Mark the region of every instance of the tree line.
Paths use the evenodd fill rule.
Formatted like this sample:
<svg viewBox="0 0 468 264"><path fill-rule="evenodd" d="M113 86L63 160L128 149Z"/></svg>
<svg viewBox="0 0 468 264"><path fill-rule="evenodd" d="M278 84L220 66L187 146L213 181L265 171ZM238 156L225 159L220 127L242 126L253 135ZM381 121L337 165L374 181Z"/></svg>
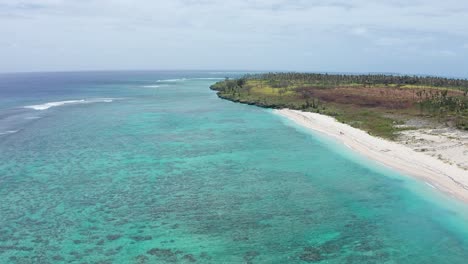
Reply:
<svg viewBox="0 0 468 264"><path fill-rule="evenodd" d="M420 86L441 87L456 88L468 92L468 79L450 78L427 76L394 75L376 74L360 74L358 75L350 74L304 73L288 72L286 73L270 73L245 75L242 79L252 79L268 81L273 87L278 88L288 87L293 84L300 85L300 84L309 85L333 86L358 84L365 86L374 86L378 85L389 86L387 85L403 86L407 85Z"/></svg>

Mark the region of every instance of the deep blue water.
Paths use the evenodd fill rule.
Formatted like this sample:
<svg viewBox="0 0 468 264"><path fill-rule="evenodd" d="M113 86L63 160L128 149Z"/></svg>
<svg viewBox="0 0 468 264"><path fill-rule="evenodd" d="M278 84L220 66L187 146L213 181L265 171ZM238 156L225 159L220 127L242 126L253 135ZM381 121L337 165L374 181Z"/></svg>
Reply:
<svg viewBox="0 0 468 264"><path fill-rule="evenodd" d="M216 79L241 73L188 72L89 72L85 73L45 73L0 75L0 236L0 263L307 263L465 263L468 258L468 207L434 191L429 186L376 164L351 152L332 140L301 128L268 110L221 100L208 88Z"/></svg>

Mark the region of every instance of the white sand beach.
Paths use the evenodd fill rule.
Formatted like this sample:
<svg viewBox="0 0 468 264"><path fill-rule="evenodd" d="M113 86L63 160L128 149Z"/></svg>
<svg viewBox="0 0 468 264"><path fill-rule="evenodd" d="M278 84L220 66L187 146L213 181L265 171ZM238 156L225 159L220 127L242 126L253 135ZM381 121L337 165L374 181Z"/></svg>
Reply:
<svg viewBox="0 0 468 264"><path fill-rule="evenodd" d="M457 133L452 131L415 130L405 132L397 142L390 141L372 136L366 132L339 122L332 117L319 114L288 109L274 110L279 115L286 117L304 127L332 136L352 149L367 157L406 174L416 177L426 182L435 188L463 201L468 202L468 138L464 132Z"/></svg>

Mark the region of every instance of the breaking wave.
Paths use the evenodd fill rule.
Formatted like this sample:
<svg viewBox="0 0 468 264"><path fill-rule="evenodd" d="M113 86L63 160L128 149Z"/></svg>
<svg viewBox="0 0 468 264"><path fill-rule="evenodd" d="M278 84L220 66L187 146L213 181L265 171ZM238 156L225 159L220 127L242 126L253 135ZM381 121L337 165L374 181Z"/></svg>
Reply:
<svg viewBox="0 0 468 264"><path fill-rule="evenodd" d="M6 135L15 133L19 131L20 130L6 130L8 131L4 131L0 132L0 137L2 135Z"/></svg>
<svg viewBox="0 0 468 264"><path fill-rule="evenodd" d="M71 100L61 101L44 103L44 104L25 106L24 107L24 108L38 110L40 111L49 109L49 108L72 104L80 104L101 103L107 103L114 102L112 101L116 99L114 98L98 98L96 99L91 99Z"/></svg>

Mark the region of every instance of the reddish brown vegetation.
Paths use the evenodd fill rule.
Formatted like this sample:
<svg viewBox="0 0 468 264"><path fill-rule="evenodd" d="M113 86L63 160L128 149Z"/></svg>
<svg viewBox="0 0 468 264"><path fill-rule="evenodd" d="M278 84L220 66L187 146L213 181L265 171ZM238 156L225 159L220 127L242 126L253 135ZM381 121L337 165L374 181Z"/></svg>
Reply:
<svg viewBox="0 0 468 264"><path fill-rule="evenodd" d="M304 98L317 98L326 102L332 102L342 104L349 104L368 107L380 107L392 109L403 109L411 107L419 100L417 93L420 89L380 87L340 87L334 88L312 87L308 87L304 88L301 88L296 91ZM461 95L459 91L448 91L448 96L454 96Z"/></svg>

